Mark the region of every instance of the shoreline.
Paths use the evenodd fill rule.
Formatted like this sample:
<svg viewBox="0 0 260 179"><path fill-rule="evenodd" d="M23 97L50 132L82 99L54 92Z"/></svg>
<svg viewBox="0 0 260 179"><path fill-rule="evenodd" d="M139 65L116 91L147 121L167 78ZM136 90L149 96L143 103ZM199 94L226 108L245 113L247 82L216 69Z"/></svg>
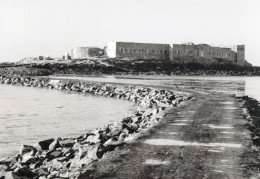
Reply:
<svg viewBox="0 0 260 179"><path fill-rule="evenodd" d="M259 131L260 125L260 102L257 100L253 98L247 96L243 96L241 97L237 97L238 100L243 110L243 114L247 121L248 125L248 129L250 130L253 143L256 148L255 149L256 151L260 151L260 135ZM260 160L259 161L260 163Z"/></svg>
<svg viewBox="0 0 260 179"><path fill-rule="evenodd" d="M137 107L137 113L133 116L124 118L121 121L112 123L103 128L98 129L82 135L76 138L68 138L48 139L37 143L33 146L23 145L20 150L19 154L12 158L0 160L1 169L0 171L3 176L36 177L44 176L45 177L62 177L66 178L77 177L82 169L86 167L91 163L96 161L103 157L105 153L125 144L130 143L158 124L159 124L166 111L180 105L184 105L186 101L192 98L191 94L166 89L159 90L151 88L132 85L122 85L98 84L94 82L73 82L67 81L28 77L12 77L0 76L0 83L33 87L42 87L51 89L68 90L86 93L108 97L114 97L131 101L135 103Z"/></svg>
<svg viewBox="0 0 260 179"><path fill-rule="evenodd" d="M223 63L204 64L191 62L187 63L181 63L170 61L153 60L153 59L148 60L134 61L116 60L104 59L101 61L87 59L85 60L79 60L67 61L64 63L60 63L49 61L46 63L40 63L36 62L34 63L22 64L10 66L0 66L0 74L5 75L11 75L9 74L18 75L36 76L59 75L63 74L66 75L71 75L75 74L80 75L140 75L151 75L155 76L159 75L168 76L258 76L260 75L258 67L244 66L238 66L234 64L230 63Z"/></svg>
<svg viewBox="0 0 260 179"><path fill-rule="evenodd" d="M248 129L246 119L243 115L243 110L235 97L230 95L224 95L220 93L211 93L208 95L202 95L194 93L195 99L187 102L186 105L170 112L164 117L163 123L155 127L150 133L139 139L132 145L121 146L119 150L110 152L108 156L87 169L79 178L124 178L124 176L130 176L133 178L202 178L205 176L209 178L242 178L251 176L256 178L259 177L259 162L256 161L259 154L253 144L252 138ZM235 148L232 144L239 144L240 148ZM205 107L209 113L205 115ZM214 159L214 163L208 164ZM224 144L222 147L215 146ZM226 165L222 165L224 160Z"/></svg>

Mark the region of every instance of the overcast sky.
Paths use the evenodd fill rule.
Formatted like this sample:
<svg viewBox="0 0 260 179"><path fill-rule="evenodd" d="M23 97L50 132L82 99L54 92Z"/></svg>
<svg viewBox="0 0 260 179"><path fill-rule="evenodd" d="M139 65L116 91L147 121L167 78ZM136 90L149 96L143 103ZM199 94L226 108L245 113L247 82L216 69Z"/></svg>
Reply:
<svg viewBox="0 0 260 179"><path fill-rule="evenodd" d="M164 43L181 43L186 42L203 43L219 45L225 45L246 44L246 59L254 65L260 65L260 0L0 0L0 62L7 61L17 61L24 57L44 55L49 55L53 57L61 56L71 48L83 46L93 46L104 47L109 40L122 41L141 42Z"/></svg>

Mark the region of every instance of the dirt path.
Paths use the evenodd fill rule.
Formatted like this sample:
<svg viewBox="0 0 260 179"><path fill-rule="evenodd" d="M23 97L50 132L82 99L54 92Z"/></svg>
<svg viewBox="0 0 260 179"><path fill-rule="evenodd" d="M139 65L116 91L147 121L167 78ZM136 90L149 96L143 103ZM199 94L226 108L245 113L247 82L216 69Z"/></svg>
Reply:
<svg viewBox="0 0 260 179"><path fill-rule="evenodd" d="M195 101L190 101L188 105L169 112L164 118L164 122L159 126L152 130L149 134L138 140L134 143L125 145L110 153L105 155L105 157L94 165L91 169L79 178L174 178L247 178L253 174L251 170L246 170L246 166L250 160L246 159L245 155L251 142L248 131L245 127L245 120L236 100L232 97L226 96L222 94L217 94L201 95L197 94Z"/></svg>

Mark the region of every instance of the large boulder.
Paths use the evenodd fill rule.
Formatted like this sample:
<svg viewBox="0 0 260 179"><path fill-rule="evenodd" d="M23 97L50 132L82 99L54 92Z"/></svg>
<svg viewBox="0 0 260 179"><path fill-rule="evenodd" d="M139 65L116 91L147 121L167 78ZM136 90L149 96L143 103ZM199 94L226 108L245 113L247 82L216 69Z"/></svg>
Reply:
<svg viewBox="0 0 260 179"><path fill-rule="evenodd" d="M51 151L49 152L48 153L47 157L50 161L51 160L55 158L59 158L58 157L62 156L63 152L61 151Z"/></svg>
<svg viewBox="0 0 260 179"><path fill-rule="evenodd" d="M131 124L123 123L123 128L125 128L130 132L128 133L133 133L134 132L139 128L138 124L133 123Z"/></svg>
<svg viewBox="0 0 260 179"><path fill-rule="evenodd" d="M38 151L43 150L48 150L50 145L54 140L52 137L51 139L47 139L47 140L40 141L34 145L34 149L35 147Z"/></svg>
<svg viewBox="0 0 260 179"><path fill-rule="evenodd" d="M22 177L27 178L33 178L35 175L35 173L31 171L26 167L22 167L24 168L16 168L14 171L14 173L15 177L13 178L17 178L21 177L22 179Z"/></svg>
<svg viewBox="0 0 260 179"><path fill-rule="evenodd" d="M118 138L118 141L124 141L125 138L128 137L128 133L123 132L123 134L122 132Z"/></svg>
<svg viewBox="0 0 260 179"><path fill-rule="evenodd" d="M30 152L35 151L37 150L32 146L28 145L22 145L19 151L19 154L22 155L23 155Z"/></svg>
<svg viewBox="0 0 260 179"><path fill-rule="evenodd" d="M48 176L49 174L49 172L48 172L42 168L39 168L32 171L39 177L44 176Z"/></svg>
<svg viewBox="0 0 260 179"><path fill-rule="evenodd" d="M100 144L96 144L98 145L91 145L88 150L87 155L87 157L94 160L98 159L102 157L104 153L104 147Z"/></svg>
<svg viewBox="0 0 260 179"><path fill-rule="evenodd" d="M52 142L49 146L49 150L53 150L59 147L61 147L60 142L59 144L59 140L56 140Z"/></svg>
<svg viewBox="0 0 260 179"><path fill-rule="evenodd" d="M55 87L56 88L58 88L59 84L61 81L59 80L51 80L50 79L49 84Z"/></svg>
<svg viewBox="0 0 260 179"><path fill-rule="evenodd" d="M10 84L11 81L7 78L6 80L5 78L4 84Z"/></svg>
<svg viewBox="0 0 260 179"><path fill-rule="evenodd" d="M112 136L115 136L120 134L123 128L122 124L123 126L123 124L118 122L114 122L113 124L109 126L109 130L110 130L109 134Z"/></svg>
<svg viewBox="0 0 260 179"><path fill-rule="evenodd" d="M75 157L71 160L71 164L70 168L80 168L86 165L87 165L94 160L98 160L96 159L101 158L104 152L104 151L100 144L94 145L90 145L86 144L79 147L79 150Z"/></svg>
<svg viewBox="0 0 260 179"><path fill-rule="evenodd" d="M74 139L73 139L67 138L69 139L64 139L59 141L59 142L62 147L74 147L72 146L76 143Z"/></svg>
<svg viewBox="0 0 260 179"><path fill-rule="evenodd" d="M28 154L30 153L27 153L27 154L23 156L21 163L24 164L28 164L33 163L38 159L35 157Z"/></svg>
<svg viewBox="0 0 260 179"><path fill-rule="evenodd" d="M97 135L89 135L85 141L86 142L92 143L96 144L100 142L100 134L95 134Z"/></svg>
<svg viewBox="0 0 260 179"><path fill-rule="evenodd" d="M44 159L42 159L34 163L32 163L29 165L30 169L35 169L40 167L41 166Z"/></svg>
<svg viewBox="0 0 260 179"><path fill-rule="evenodd" d="M64 167L65 167L62 162L58 161L57 159L53 159L49 164L53 169L59 170Z"/></svg>

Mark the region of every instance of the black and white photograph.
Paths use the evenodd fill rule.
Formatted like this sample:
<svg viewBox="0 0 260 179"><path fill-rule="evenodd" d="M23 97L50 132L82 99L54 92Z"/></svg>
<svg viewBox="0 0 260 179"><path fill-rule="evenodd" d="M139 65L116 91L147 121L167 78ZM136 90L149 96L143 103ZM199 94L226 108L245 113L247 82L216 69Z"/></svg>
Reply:
<svg viewBox="0 0 260 179"><path fill-rule="evenodd" d="M260 177L260 0L0 0L0 179L176 179L256 179Z"/></svg>

